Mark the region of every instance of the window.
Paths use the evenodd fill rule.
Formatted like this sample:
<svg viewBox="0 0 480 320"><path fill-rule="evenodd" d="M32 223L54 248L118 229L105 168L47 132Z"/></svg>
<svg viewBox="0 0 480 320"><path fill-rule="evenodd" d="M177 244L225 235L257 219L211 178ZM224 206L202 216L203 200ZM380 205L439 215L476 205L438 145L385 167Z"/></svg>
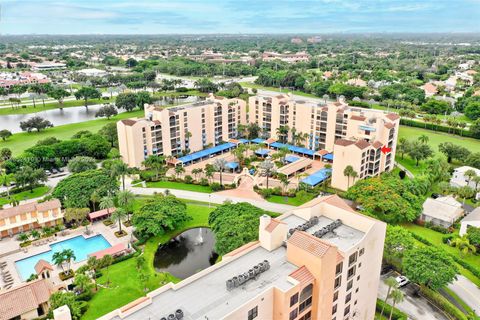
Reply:
<svg viewBox="0 0 480 320"><path fill-rule="evenodd" d="M297 309L294 309L294 310L290 312L289 319L289 320L293 320L297 317L298 313Z"/></svg>
<svg viewBox="0 0 480 320"><path fill-rule="evenodd" d="M335 279L335 282L334 289L337 289L341 284L341 277L339 277Z"/></svg>
<svg viewBox="0 0 480 320"><path fill-rule="evenodd" d="M335 302L338 298L339 293L337 290L334 294L333 298L333 302Z"/></svg>
<svg viewBox="0 0 480 320"><path fill-rule="evenodd" d="M350 292L346 297L345 299L345 303L346 303L350 302L352 295Z"/></svg>
<svg viewBox="0 0 480 320"><path fill-rule="evenodd" d="M353 286L353 279L351 280L347 283L347 291L351 289Z"/></svg>
<svg viewBox="0 0 480 320"><path fill-rule="evenodd" d="M311 306L312 302L312 298L311 296L304 301L300 303L299 307L299 311L300 313L307 308Z"/></svg>
<svg viewBox="0 0 480 320"><path fill-rule="evenodd" d="M297 303L298 301L298 293L297 293L293 295L292 295L290 299L290 307L291 307Z"/></svg>
<svg viewBox="0 0 480 320"><path fill-rule="evenodd" d="M360 248L359 255L360 256L362 256L364 253L364 248L362 248L361 250Z"/></svg>
<svg viewBox="0 0 480 320"><path fill-rule="evenodd" d="M301 291L300 296L300 302L302 302L307 299L307 298L312 296L313 286L313 284L309 284Z"/></svg>
<svg viewBox="0 0 480 320"><path fill-rule="evenodd" d="M349 315L350 310L350 306L347 306L344 311L344 315L345 317L348 313Z"/></svg>
<svg viewBox="0 0 480 320"><path fill-rule="evenodd" d="M309 310L305 315L299 318L299 320L311 320L311 313Z"/></svg>
<svg viewBox="0 0 480 320"><path fill-rule="evenodd" d="M349 260L349 266L350 266L356 262L357 260L357 253L355 252L354 254L350 255Z"/></svg>
<svg viewBox="0 0 480 320"><path fill-rule="evenodd" d="M360 288L356 288L355 292L358 293L359 289Z"/></svg>
<svg viewBox="0 0 480 320"><path fill-rule="evenodd" d="M347 277L348 279L355 275L356 267L357 266L352 266L354 267L351 267L348 271Z"/></svg>
<svg viewBox="0 0 480 320"><path fill-rule="evenodd" d="M332 315L336 313L337 311L337 305L334 305L332 309Z"/></svg>
<svg viewBox="0 0 480 320"><path fill-rule="evenodd" d="M248 320L252 320L256 318L258 315L258 306L255 306L254 308L248 311Z"/></svg>
<svg viewBox="0 0 480 320"><path fill-rule="evenodd" d="M337 263L336 270L336 275L337 275L341 273L343 268L343 262L342 262L338 264Z"/></svg>

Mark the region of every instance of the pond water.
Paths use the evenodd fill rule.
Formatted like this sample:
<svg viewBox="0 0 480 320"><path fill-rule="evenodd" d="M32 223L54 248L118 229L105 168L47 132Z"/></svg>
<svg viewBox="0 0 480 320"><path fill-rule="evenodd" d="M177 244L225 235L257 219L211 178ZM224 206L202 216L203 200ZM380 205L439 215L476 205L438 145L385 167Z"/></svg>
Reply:
<svg viewBox="0 0 480 320"><path fill-rule="evenodd" d="M102 103L97 105L91 105L86 108L84 106L72 107L61 109L53 109L41 111L41 105L37 107L40 111L36 113L28 114L4 115L0 116L0 130L6 129L14 133L21 132L20 126L20 122L28 119L34 116L39 116L48 120L55 126L74 123L82 122L95 119L95 113L102 107ZM161 100L157 101L156 104L161 105L179 104L186 103L195 102L202 98L195 96L187 96L185 97L179 97L175 98L165 97ZM122 109L118 109L120 113L125 111Z"/></svg>
<svg viewBox="0 0 480 320"><path fill-rule="evenodd" d="M167 272L180 279L184 279L214 264L218 256L214 251L215 240L213 232L208 228L193 228L182 233L157 249L154 260L154 265L157 272Z"/></svg>

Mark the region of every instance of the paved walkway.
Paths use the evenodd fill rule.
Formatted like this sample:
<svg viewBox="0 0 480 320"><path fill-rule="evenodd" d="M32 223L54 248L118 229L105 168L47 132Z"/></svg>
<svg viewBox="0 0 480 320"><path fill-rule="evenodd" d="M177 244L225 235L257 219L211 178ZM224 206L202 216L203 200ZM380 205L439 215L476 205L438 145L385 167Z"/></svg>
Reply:
<svg viewBox="0 0 480 320"><path fill-rule="evenodd" d="M480 316L480 288L479 288L467 278L461 275L458 275L456 280L447 286L454 292L470 307L475 311L476 315Z"/></svg>
<svg viewBox="0 0 480 320"><path fill-rule="evenodd" d="M216 194L221 196L230 197L235 197L248 199L260 201L264 201L261 195L255 192L253 188L255 183L253 179L249 176L241 176L240 185L235 189L233 189L217 192Z"/></svg>
<svg viewBox="0 0 480 320"><path fill-rule="evenodd" d="M204 193L189 191L172 189L168 189L170 192L172 194L179 198L212 203L221 204L228 200L235 203L240 202L248 202L253 205L268 211L279 213L284 213L295 208L294 206L287 205L268 202L264 200L254 200L232 195L224 195L220 193ZM126 186L135 194L142 195L152 195L155 193L163 193L167 189L161 188L143 188Z"/></svg>

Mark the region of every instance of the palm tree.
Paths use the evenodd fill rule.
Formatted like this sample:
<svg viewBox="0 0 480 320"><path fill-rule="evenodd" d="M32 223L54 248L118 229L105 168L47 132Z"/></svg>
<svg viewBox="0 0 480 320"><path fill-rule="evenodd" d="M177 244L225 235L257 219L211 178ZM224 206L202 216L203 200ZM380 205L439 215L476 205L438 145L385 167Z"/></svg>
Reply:
<svg viewBox="0 0 480 320"><path fill-rule="evenodd" d="M276 133L278 137L279 137L283 144L284 142L285 144L288 134L288 133L290 130L288 126L286 125L282 126L280 126L276 129Z"/></svg>
<svg viewBox="0 0 480 320"><path fill-rule="evenodd" d="M35 239L35 240L40 238L40 232L38 230L34 229L30 232L30 236L34 239Z"/></svg>
<svg viewBox="0 0 480 320"><path fill-rule="evenodd" d="M114 178L121 176L122 180L122 190L125 190L125 177L127 173L128 175L128 167L123 161L119 160L116 160L112 165L110 169L110 176Z"/></svg>
<svg viewBox="0 0 480 320"><path fill-rule="evenodd" d="M96 257L97 256L90 256L87 261L87 267L91 270L93 275L92 277L95 283L95 287L97 291L98 289L98 288L96 280L96 272L99 267L100 266L99 261Z"/></svg>
<svg viewBox="0 0 480 320"><path fill-rule="evenodd" d="M183 173L185 172L185 170L183 166L179 165L178 165L176 166L175 167L175 176L177 180L178 178L178 176Z"/></svg>
<svg viewBox="0 0 480 320"><path fill-rule="evenodd" d="M111 196L106 196L101 198L99 206L102 210L106 209L107 211L107 216L110 215L110 208L114 207L114 198Z"/></svg>
<svg viewBox="0 0 480 320"><path fill-rule="evenodd" d="M91 291L91 290L93 286L90 277L84 274L77 274L74 279L73 283L75 287L75 290L81 292L81 293Z"/></svg>
<svg viewBox="0 0 480 320"><path fill-rule="evenodd" d="M427 135L423 134L419 136L418 139L420 142L425 144L428 143L429 139L429 137Z"/></svg>
<svg viewBox="0 0 480 320"><path fill-rule="evenodd" d="M392 307L390 310L389 320L393 319L392 318L393 311L395 307L396 304L402 302L404 299L404 294L401 290L397 289L395 289L390 293L390 297L391 297L393 302Z"/></svg>
<svg viewBox="0 0 480 320"><path fill-rule="evenodd" d="M64 249L64 250L57 252L54 253L52 257L54 264L61 267L64 273L64 274L68 275L70 272L70 267L72 260L76 259L74 252L72 249Z"/></svg>
<svg viewBox="0 0 480 320"><path fill-rule="evenodd" d="M278 150L278 154L280 157L283 163L284 161L285 163L285 159L286 155L290 152L289 151L288 147L285 146L283 147Z"/></svg>
<svg viewBox="0 0 480 320"><path fill-rule="evenodd" d="M472 180L475 184L475 189L477 192L478 188L478 184L480 183L480 176L474 176L472 179Z"/></svg>
<svg viewBox="0 0 480 320"><path fill-rule="evenodd" d="M58 251L60 252L54 252L53 256L52 257L52 262L57 266L61 267L63 272L65 273L64 262L65 262L65 258L62 251Z"/></svg>
<svg viewBox="0 0 480 320"><path fill-rule="evenodd" d="M107 254L101 259L100 260L100 264L102 268L105 268L106 272L107 281L106 284L108 285L110 284L109 275L109 267L113 262L113 258L112 256Z"/></svg>
<svg viewBox="0 0 480 320"><path fill-rule="evenodd" d="M354 171L353 167L351 165L347 165L349 166L346 166L343 172L344 176L346 176L348 180L347 190L349 188L350 184L350 178L352 175Z"/></svg>
<svg viewBox="0 0 480 320"><path fill-rule="evenodd" d="M463 256L466 256L471 253L473 254L476 253L476 247L470 243L470 242L466 235L463 235L465 236L455 238L451 241L450 245L458 248Z"/></svg>
<svg viewBox="0 0 480 320"><path fill-rule="evenodd" d="M382 319L385 306L387 304L387 300L390 298L390 294L393 287L394 291L398 286L398 284L395 278L390 276L385 281L385 282L388 287L387 294L384 300L384 303L382 307L380 315L380 319Z"/></svg>
<svg viewBox="0 0 480 320"><path fill-rule="evenodd" d="M122 226L121 221L127 217L128 215L127 211L123 208L119 207L121 208L117 208L112 214L111 217L110 217L112 221L118 221L119 230L119 234L122 234Z"/></svg>
<svg viewBox="0 0 480 320"><path fill-rule="evenodd" d="M30 235L26 233L20 233L17 238L18 238L19 241L24 242L28 241L30 237Z"/></svg>
<svg viewBox="0 0 480 320"><path fill-rule="evenodd" d="M67 272L69 275L70 271L70 267L72 260L75 260L76 258L76 257L73 250L71 249L65 249L62 251L65 259L65 261L67 268Z"/></svg>
<svg viewBox="0 0 480 320"><path fill-rule="evenodd" d="M288 188L289 183L289 179L288 178L285 174L280 174L279 172L278 177L283 186L283 190L285 193L287 186Z"/></svg>
<svg viewBox="0 0 480 320"><path fill-rule="evenodd" d="M130 223L130 215L132 210L131 205L135 197L135 196L130 190L127 190L123 191L119 191L116 196L116 198L117 202L120 207L124 208L128 215L127 219Z"/></svg>
<svg viewBox="0 0 480 320"><path fill-rule="evenodd" d="M273 162L269 160L266 160L260 164L259 167L263 172L266 176L266 184L267 190L269 187L269 177L274 171L275 166Z"/></svg>
<svg viewBox="0 0 480 320"><path fill-rule="evenodd" d="M165 167L165 157L162 156L150 155L142 162L142 165L149 169L153 170L155 173L155 177L157 181L161 170L162 172Z"/></svg>
<svg viewBox="0 0 480 320"><path fill-rule="evenodd" d="M224 159L216 159L213 164L214 169L219 172L220 176L220 185L223 186L222 175L223 171L225 170L227 165L227 161Z"/></svg>
<svg viewBox="0 0 480 320"><path fill-rule="evenodd" d="M100 197L97 191L96 190L94 191L93 192L90 197L90 201L91 201L93 207L93 211L96 211L96 204L100 201Z"/></svg>
<svg viewBox="0 0 480 320"><path fill-rule="evenodd" d="M464 176L468 177L467 178L468 184L470 184L470 180L471 181L473 177L477 176L476 171L472 169L469 169L465 171Z"/></svg>

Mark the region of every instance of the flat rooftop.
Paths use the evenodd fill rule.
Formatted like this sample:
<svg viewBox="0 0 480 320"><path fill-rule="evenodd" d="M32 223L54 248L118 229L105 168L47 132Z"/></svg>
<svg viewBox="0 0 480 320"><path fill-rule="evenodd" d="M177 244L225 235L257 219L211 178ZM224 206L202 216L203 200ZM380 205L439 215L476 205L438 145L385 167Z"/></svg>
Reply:
<svg viewBox="0 0 480 320"><path fill-rule="evenodd" d="M262 247L258 247L234 260L188 284L176 290L170 289L153 298L152 304L146 306L123 319L158 319L165 317L181 308L184 313L184 318L188 320L201 319L220 319L266 290L274 286L282 290L289 290L294 285L287 281L287 276L298 268L286 260L286 248L282 247L270 252ZM226 287L226 280L245 272L263 260L268 260L270 264L270 269L260 274L256 280L249 280L244 285L229 291ZM121 319L119 316L113 319Z"/></svg>
<svg viewBox="0 0 480 320"><path fill-rule="evenodd" d="M208 99L205 100L191 103L188 103L176 106L168 107L166 109L173 112L186 109L199 107L213 104L214 102L215 104L214 100Z"/></svg>
<svg viewBox="0 0 480 320"><path fill-rule="evenodd" d="M363 237L365 233L361 231L348 226L343 224L336 228L331 232L328 233L321 237L321 238L338 247L340 251L347 251L358 243ZM318 223L305 231L306 232L312 234L326 226L335 221L324 216L318 216ZM295 228L300 225L308 221L298 216L292 214L281 221L287 223L289 229Z"/></svg>

